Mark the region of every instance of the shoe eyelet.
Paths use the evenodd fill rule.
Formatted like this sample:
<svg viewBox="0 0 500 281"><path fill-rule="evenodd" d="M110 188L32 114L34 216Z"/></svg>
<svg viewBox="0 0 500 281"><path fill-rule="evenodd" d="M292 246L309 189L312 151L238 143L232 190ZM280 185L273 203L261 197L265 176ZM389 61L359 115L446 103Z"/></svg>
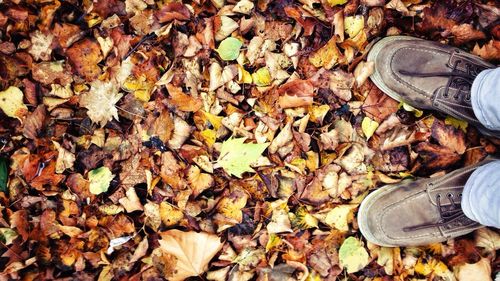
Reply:
<svg viewBox="0 0 500 281"><path fill-rule="evenodd" d="M450 193L448 193L447 196L449 198L453 198L454 196L454 194Z"/></svg>

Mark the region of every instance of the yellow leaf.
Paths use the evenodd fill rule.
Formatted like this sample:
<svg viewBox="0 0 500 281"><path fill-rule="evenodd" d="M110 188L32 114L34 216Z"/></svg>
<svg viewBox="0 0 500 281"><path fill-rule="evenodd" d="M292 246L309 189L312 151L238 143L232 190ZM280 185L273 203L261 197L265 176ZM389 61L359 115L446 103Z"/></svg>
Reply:
<svg viewBox="0 0 500 281"><path fill-rule="evenodd" d="M447 125L451 125L456 128L459 129L461 129L465 134L467 131L468 123L465 121L455 118L451 116L447 116L445 119L445 124Z"/></svg>
<svg viewBox="0 0 500 281"><path fill-rule="evenodd" d="M399 106L400 109L402 107L405 111L412 112L413 112L415 117L421 117L423 115L423 111L419 110L408 104L404 102L401 102Z"/></svg>
<svg viewBox="0 0 500 281"><path fill-rule="evenodd" d="M331 6L341 5L345 4L348 0L327 0L327 3Z"/></svg>
<svg viewBox="0 0 500 281"><path fill-rule="evenodd" d="M362 122L362 130L367 140L372 136L378 127L379 125L379 123L365 116Z"/></svg>
<svg viewBox="0 0 500 281"><path fill-rule="evenodd" d="M145 76L142 76L137 79L132 77L128 77L125 81L122 86L122 89L128 92L132 92L137 99L143 102L147 102L150 100L153 84L146 81Z"/></svg>
<svg viewBox="0 0 500 281"><path fill-rule="evenodd" d="M344 25L345 31L349 36L350 38L354 38L364 27L364 20L363 16L357 15L358 16L353 16L345 17L344 20Z"/></svg>
<svg viewBox="0 0 500 281"><path fill-rule="evenodd" d="M210 129L207 129L200 132L200 133L203 138L208 146L211 147L213 146L216 141L216 133L215 131Z"/></svg>
<svg viewBox="0 0 500 281"><path fill-rule="evenodd" d="M271 234L270 233L268 242L266 244L266 253L280 245L282 242L281 238L277 235L275 234Z"/></svg>
<svg viewBox="0 0 500 281"><path fill-rule="evenodd" d="M157 203L149 202L144 205L145 224L152 228L156 232L161 224L161 220L160 207Z"/></svg>
<svg viewBox="0 0 500 281"><path fill-rule="evenodd" d="M293 220L293 224L301 229L317 228L318 226L318 219L314 217L314 216L310 214L306 207L299 207L296 212L295 214L291 214L293 215L292 220Z"/></svg>
<svg viewBox="0 0 500 281"><path fill-rule="evenodd" d="M377 264L384 267L385 272L389 275L393 275L394 265L394 257L393 248L385 247L380 247L377 260Z"/></svg>
<svg viewBox="0 0 500 281"><path fill-rule="evenodd" d="M252 74L252 78L255 85L260 86L268 86L271 84L272 80L269 70L268 71L267 67L263 67L259 69L256 72Z"/></svg>
<svg viewBox="0 0 500 281"><path fill-rule="evenodd" d="M334 208L330 211L327 214L325 218L324 222L331 227L333 227L341 231L346 232L349 230L348 224L351 219L352 221L352 211L355 206L349 205L341 205Z"/></svg>
<svg viewBox="0 0 500 281"><path fill-rule="evenodd" d="M246 70L245 70L243 66L239 65L238 66L238 82L241 83L249 84L252 83L252 75Z"/></svg>
<svg viewBox="0 0 500 281"><path fill-rule="evenodd" d="M21 120L22 117L28 112L28 108L23 102L23 93L18 87L11 86L5 90L0 92L0 108L7 116Z"/></svg>
<svg viewBox="0 0 500 281"><path fill-rule="evenodd" d="M198 233L193 231L185 232L178 230L170 230L159 234L163 237L158 241L163 252L176 258L174 269L171 276L164 276L171 281L183 280L192 276L198 276L204 273L208 268L208 264L213 257L222 249L223 243L220 242L220 238L216 235L203 232Z"/></svg>
<svg viewBox="0 0 500 281"><path fill-rule="evenodd" d="M171 205L165 202L161 202L160 205L160 216L163 223L168 227L170 227L178 224L184 217L184 216L183 212Z"/></svg>
<svg viewBox="0 0 500 281"><path fill-rule="evenodd" d="M319 49L309 57L310 63L317 67L323 67L327 69L330 69L338 63L340 58L341 58L341 54L336 44L336 38L334 37L328 41L326 45L325 45Z"/></svg>

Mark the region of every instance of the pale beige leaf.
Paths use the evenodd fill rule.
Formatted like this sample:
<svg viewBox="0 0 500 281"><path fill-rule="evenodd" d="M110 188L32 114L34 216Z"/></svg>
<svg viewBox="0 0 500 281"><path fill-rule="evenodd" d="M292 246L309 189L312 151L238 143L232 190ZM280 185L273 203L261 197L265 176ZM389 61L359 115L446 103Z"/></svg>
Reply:
<svg viewBox="0 0 500 281"><path fill-rule="evenodd" d="M220 251L223 245L220 241L220 238L216 235L203 232L198 233L193 231L185 232L178 230L170 230L160 234L162 239L158 241L163 252L175 256L177 261L175 265L175 271L172 276L168 276L167 279L171 281L182 280L192 276L198 276L205 272L208 268L208 264L213 257Z"/></svg>
<svg viewBox="0 0 500 281"><path fill-rule="evenodd" d="M469 264L465 263L455 268L455 275L458 281L487 281L491 280L491 268L490 261L486 258L482 258L480 261L474 264Z"/></svg>

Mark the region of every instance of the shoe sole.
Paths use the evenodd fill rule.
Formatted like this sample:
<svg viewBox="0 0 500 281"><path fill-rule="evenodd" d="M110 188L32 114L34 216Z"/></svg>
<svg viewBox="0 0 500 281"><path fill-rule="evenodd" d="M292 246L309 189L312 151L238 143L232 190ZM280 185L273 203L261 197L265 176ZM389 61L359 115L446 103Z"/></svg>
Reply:
<svg viewBox="0 0 500 281"><path fill-rule="evenodd" d="M367 56L367 61L371 61L375 63L376 58L380 52L384 49L386 45L394 41L409 40L424 40L422 39L406 36L389 36L391 37L386 37L382 39L375 43L369 52ZM399 94L391 89L384 83L379 71L378 72L377 67L375 67L375 71L370 77L373 83L383 92L392 98L398 101L407 103Z"/></svg>

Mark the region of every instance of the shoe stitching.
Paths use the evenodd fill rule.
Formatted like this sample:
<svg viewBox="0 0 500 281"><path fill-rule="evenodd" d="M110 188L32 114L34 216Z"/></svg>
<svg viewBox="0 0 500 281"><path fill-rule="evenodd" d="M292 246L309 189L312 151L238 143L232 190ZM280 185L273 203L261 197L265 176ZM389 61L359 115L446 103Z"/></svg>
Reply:
<svg viewBox="0 0 500 281"><path fill-rule="evenodd" d="M411 47L403 47L398 50L392 54L390 60L386 60L386 62L384 66L384 72L391 77L405 88L415 91L419 91L423 92L426 97L431 98L433 93L428 93L424 90L418 87L405 82L394 73L390 67L392 63L397 52L404 49L430 53L431 54L439 55L443 53L431 50L424 50Z"/></svg>
<svg viewBox="0 0 500 281"><path fill-rule="evenodd" d="M425 234L417 235L394 236L391 236L387 234L387 233L382 226L381 221L382 216L388 212L388 211L397 207L395 205L401 204L399 205L403 206L403 207L416 200L414 199L408 199L411 197L417 196L417 194L423 191L419 191L419 192L411 194L404 198L391 204L382 212L380 216L377 217L377 223L380 227L380 229L384 234L386 237L390 237L392 239L413 238L419 238L431 236L436 236L433 234L441 233L439 232L430 232ZM406 201L404 202L401 201Z"/></svg>

